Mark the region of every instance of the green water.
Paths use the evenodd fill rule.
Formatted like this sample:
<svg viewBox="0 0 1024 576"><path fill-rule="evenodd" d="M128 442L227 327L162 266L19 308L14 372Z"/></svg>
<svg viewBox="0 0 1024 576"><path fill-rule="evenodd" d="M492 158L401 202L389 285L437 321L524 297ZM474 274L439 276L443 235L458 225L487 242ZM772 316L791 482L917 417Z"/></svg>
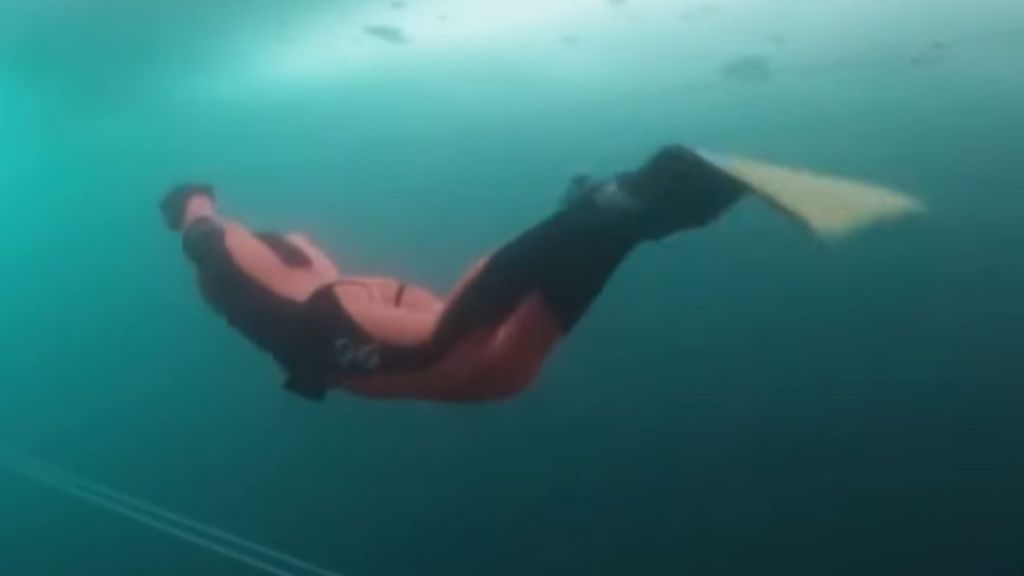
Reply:
<svg viewBox="0 0 1024 576"><path fill-rule="evenodd" d="M0 425L2 444L188 516L345 574L361 576L575 574L809 575L924 574L1020 575L1024 569L1024 306L1020 214L1024 209L1024 3L1008 0L879 3L847 0L589 1L407 0L403 5L331 1L0 1L0 196L3 200ZM319 406L283 394L276 369L203 309L176 241L160 224L155 203L170 184L196 178L217 184L225 211L261 227L307 230L352 271L393 274L444 290L470 261L551 210L568 178L581 168L606 173L635 165L658 144L681 141L872 179L911 191L929 203L929 215L825 247L753 201L714 229L640 251L626 265L572 339L562 345L533 389L511 402L472 407L370 402L338 394ZM0 471L0 574L249 575L261 572L20 476ZM405 43L369 34L363 26L394 26Z"/></svg>

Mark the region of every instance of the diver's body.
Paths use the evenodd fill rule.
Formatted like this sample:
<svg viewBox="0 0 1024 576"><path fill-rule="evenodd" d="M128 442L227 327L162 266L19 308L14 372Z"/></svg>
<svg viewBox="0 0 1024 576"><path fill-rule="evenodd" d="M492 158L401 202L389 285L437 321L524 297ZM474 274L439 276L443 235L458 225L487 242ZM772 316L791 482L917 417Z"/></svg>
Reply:
<svg viewBox="0 0 1024 576"><path fill-rule="evenodd" d="M556 343L571 332L622 261L638 244L684 230L697 229L715 220L743 195L744 185L681 146L661 149L643 168L603 182L575 180L566 206L474 266L445 298L419 286L387 278L344 276L324 253L305 236L254 233L216 213L212 190L204 186L178 186L161 204L167 224L182 232L184 250L196 268L202 293L213 308L249 340L275 358L287 374L286 388L310 399L321 399L329 389L340 388L366 397L420 399L455 402L486 401L509 397L528 387Z"/></svg>

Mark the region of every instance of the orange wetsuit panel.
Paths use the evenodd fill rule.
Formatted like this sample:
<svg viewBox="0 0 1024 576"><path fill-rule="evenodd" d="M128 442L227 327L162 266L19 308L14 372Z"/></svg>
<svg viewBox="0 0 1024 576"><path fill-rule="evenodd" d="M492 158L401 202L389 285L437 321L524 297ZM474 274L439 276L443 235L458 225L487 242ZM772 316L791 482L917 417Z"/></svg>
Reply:
<svg viewBox="0 0 1024 576"><path fill-rule="evenodd" d="M464 337L439 361L425 369L409 373L387 374L336 382L338 386L367 397L439 399L450 401L472 401L495 400L511 396L529 386L561 335L559 324L549 312L540 296L534 295L526 299L502 324L474 332ZM393 294L402 285L395 280L374 278L365 286L359 278L343 280L334 289L345 309L366 332L382 343L404 346L418 346L428 341L440 321L446 303L421 287L404 285L404 290L413 296L402 296L401 305L394 305ZM447 301L452 301L480 269L479 263L463 278Z"/></svg>

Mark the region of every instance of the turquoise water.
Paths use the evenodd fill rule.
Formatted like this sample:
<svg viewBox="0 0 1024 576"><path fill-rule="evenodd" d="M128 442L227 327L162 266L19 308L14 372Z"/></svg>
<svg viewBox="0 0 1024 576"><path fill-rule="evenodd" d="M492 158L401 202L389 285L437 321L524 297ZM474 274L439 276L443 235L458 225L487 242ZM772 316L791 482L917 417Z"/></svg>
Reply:
<svg viewBox="0 0 1024 576"><path fill-rule="evenodd" d="M1024 355L1022 194L1024 5L1012 1L887 3L793 0L508 2L407 0L404 4L345 2L0 1L0 186L7 223L0 232L4 266L0 419L2 445L127 494L346 575L691 574L1022 574L1024 543ZM655 145L683 141L883 182L913 192L929 203L928 215L826 247L754 201L711 230L642 250L625 266L572 339L563 344L533 389L509 403L468 407L372 402L339 395L319 406L284 395L275 368L202 308L175 239L162 228L154 205L169 184L198 178L218 185L224 210L258 226L305 230L331 250L345 270L399 275L444 290L473 259L548 212L575 171L612 172L638 163ZM265 572L30 477L0 471L0 574L247 575Z"/></svg>

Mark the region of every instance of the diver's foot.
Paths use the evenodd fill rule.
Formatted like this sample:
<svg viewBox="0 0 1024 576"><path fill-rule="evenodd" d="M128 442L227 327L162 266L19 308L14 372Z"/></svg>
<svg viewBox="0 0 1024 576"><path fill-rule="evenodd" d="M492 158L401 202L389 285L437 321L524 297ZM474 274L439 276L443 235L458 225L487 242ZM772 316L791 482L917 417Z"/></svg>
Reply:
<svg viewBox="0 0 1024 576"><path fill-rule="evenodd" d="M721 217L747 190L744 184L695 152L682 146L669 146L661 149L640 168L608 180L596 181L581 175L574 179L566 196L565 205L571 207L584 205L622 212L634 226L639 240L658 240L677 232L704 227Z"/></svg>

